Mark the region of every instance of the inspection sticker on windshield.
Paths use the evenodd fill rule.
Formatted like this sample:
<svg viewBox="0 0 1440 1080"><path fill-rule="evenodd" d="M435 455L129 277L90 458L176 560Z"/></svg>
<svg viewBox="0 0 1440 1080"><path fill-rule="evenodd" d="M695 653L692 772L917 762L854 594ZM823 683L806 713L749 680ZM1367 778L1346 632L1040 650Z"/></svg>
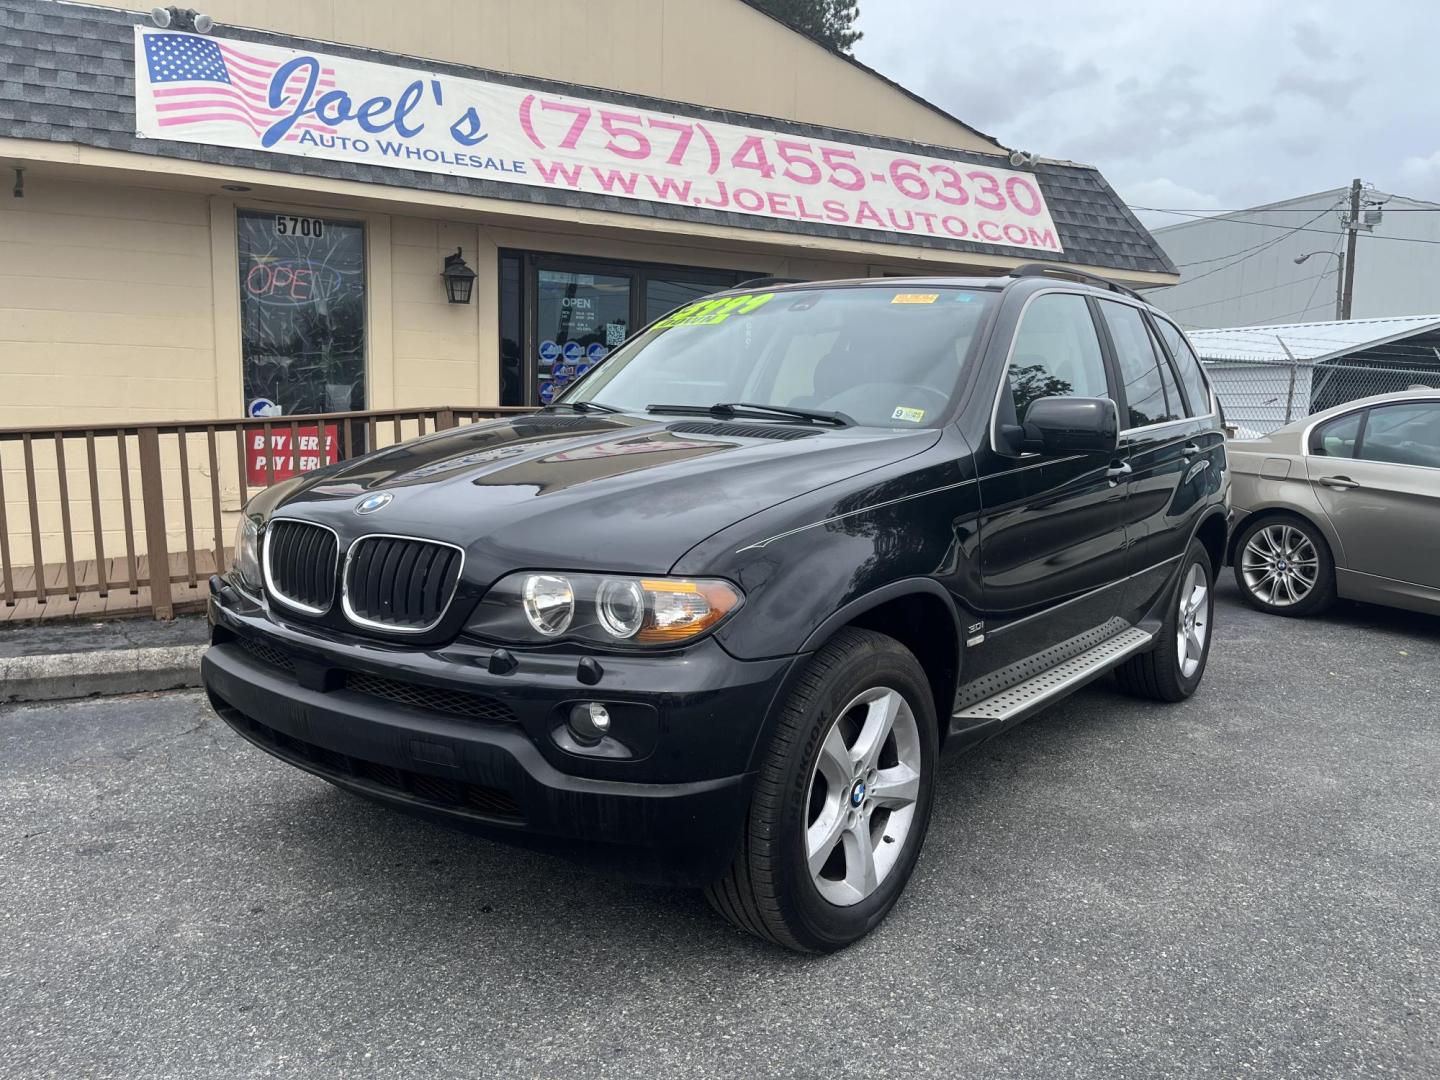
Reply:
<svg viewBox="0 0 1440 1080"><path fill-rule="evenodd" d="M934 304L939 298L939 293L899 293L892 297L891 304Z"/></svg>
<svg viewBox="0 0 1440 1080"><path fill-rule="evenodd" d="M901 406L896 408L892 414L892 419L916 423L922 422L926 411L923 409Z"/></svg>

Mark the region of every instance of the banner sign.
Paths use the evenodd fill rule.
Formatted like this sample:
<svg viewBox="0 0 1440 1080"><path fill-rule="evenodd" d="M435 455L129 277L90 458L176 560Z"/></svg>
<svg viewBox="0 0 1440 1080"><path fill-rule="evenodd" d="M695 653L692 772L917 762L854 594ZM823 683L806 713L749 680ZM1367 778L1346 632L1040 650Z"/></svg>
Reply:
<svg viewBox="0 0 1440 1080"><path fill-rule="evenodd" d="M135 34L137 136L472 177L543 188L894 233L915 234L1058 253L1061 245L1038 181L1030 173L797 136L342 57L136 26Z"/></svg>
<svg viewBox="0 0 1440 1080"><path fill-rule="evenodd" d="M246 433L246 481L249 486L262 487L269 483L272 475L275 482L291 478L299 472L309 472L338 461L336 448L338 429L336 424L325 424L323 449L317 425L298 425L298 463L289 427L275 426L270 433L268 454L264 429L248 429Z"/></svg>

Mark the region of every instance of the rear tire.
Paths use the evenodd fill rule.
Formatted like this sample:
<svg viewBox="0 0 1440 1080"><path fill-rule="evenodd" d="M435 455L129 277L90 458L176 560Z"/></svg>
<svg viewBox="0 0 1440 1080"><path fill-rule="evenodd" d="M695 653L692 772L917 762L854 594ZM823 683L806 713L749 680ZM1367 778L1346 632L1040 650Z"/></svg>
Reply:
<svg viewBox="0 0 1440 1080"><path fill-rule="evenodd" d="M914 655L892 638L872 631L846 628L812 657L784 704L758 776L739 850L725 876L705 889L710 904L737 928L798 952L829 953L850 945L880 923L895 903L915 866L929 821L938 744L938 728L928 680Z"/></svg>
<svg viewBox="0 0 1440 1080"><path fill-rule="evenodd" d="M1175 587L1167 603L1167 615L1157 636L1158 643L1154 648L1123 663L1115 672L1120 688L1135 696L1172 703L1188 699L1199 686L1206 668L1212 635L1214 595L1212 566L1209 553L1197 539L1192 542L1181 564Z"/></svg>
<svg viewBox="0 0 1440 1080"><path fill-rule="evenodd" d="M1298 517L1272 514L1252 522L1241 534L1234 550L1234 577L1243 597L1249 605L1264 613L1288 617L1302 617L1320 613L1332 606L1336 598L1334 562L1325 539L1314 525Z"/></svg>

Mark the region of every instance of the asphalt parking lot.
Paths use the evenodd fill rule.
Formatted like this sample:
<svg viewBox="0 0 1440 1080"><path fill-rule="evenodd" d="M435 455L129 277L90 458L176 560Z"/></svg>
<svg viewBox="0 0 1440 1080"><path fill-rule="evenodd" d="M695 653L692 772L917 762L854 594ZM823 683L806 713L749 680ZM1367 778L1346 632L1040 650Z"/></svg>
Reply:
<svg viewBox="0 0 1440 1080"><path fill-rule="evenodd" d="M0 710L0 941L0 1076L25 1077L375 1076L702 1077L905 1075L960 1077L1433 1077L1440 1074L1440 620L1353 606L1316 621L1267 620L1224 591L1208 679L1194 701L1157 708L1098 685L972 754L944 761L936 818L915 879L885 927L846 953L814 960L787 955L733 933L694 893L650 890L390 814L269 759L230 733L194 692Z"/></svg>

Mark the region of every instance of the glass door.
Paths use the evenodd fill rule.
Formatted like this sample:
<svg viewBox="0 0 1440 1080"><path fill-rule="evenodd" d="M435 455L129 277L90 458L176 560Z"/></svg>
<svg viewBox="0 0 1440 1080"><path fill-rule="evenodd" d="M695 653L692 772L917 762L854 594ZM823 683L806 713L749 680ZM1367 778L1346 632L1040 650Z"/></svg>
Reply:
<svg viewBox="0 0 1440 1080"><path fill-rule="evenodd" d="M534 324L535 400L546 405L571 382L582 375L627 337L634 323L634 272L537 267L534 291Z"/></svg>
<svg viewBox="0 0 1440 1080"><path fill-rule="evenodd" d="M538 253L501 252L501 344L501 400L503 404L547 404L636 330L680 306L758 275L753 272L612 262Z"/></svg>

